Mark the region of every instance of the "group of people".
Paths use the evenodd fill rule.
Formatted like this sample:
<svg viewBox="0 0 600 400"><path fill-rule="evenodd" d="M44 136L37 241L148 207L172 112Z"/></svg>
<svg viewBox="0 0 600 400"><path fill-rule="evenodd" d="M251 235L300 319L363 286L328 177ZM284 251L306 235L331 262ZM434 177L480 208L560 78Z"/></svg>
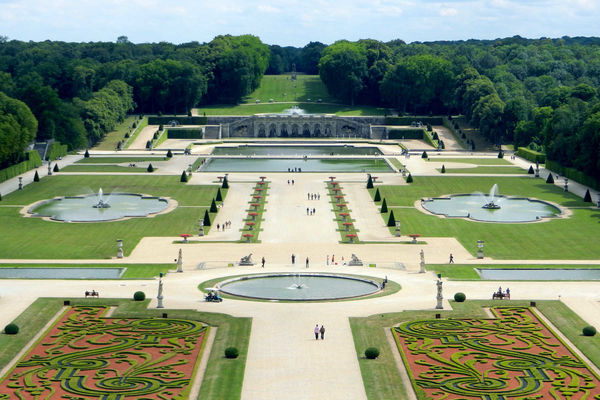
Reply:
<svg viewBox="0 0 600 400"><path fill-rule="evenodd" d="M320 335L322 340L324 340L324 336L325 330L323 323L320 328L318 324L317 323L314 329L315 339L318 340L319 338L319 333Z"/></svg>
<svg viewBox="0 0 600 400"><path fill-rule="evenodd" d="M217 224L216 226L218 232L220 230L225 231L226 228L231 228L231 221L227 221L222 224Z"/></svg>
<svg viewBox="0 0 600 400"><path fill-rule="evenodd" d="M291 185L294 185L295 182L294 179L288 179L287 183L288 183L289 186L290 184L291 182Z"/></svg>
<svg viewBox="0 0 600 400"><path fill-rule="evenodd" d="M320 200L320 194L318 193L307 193L307 199L310 200Z"/></svg>
<svg viewBox="0 0 600 400"><path fill-rule="evenodd" d="M288 172L302 172L301 168L299 167L296 167L292 168L288 168Z"/></svg>
<svg viewBox="0 0 600 400"><path fill-rule="evenodd" d="M311 216L315 214L316 214L316 209L314 208L310 209L308 206L306 210L308 216L309 215Z"/></svg>

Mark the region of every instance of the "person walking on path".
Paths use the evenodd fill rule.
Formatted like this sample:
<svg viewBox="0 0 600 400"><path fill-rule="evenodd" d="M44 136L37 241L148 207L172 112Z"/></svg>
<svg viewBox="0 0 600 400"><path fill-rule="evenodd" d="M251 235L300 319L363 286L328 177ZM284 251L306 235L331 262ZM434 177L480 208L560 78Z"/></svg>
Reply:
<svg viewBox="0 0 600 400"><path fill-rule="evenodd" d="M335 260L334 262L335 258L335 255L332 255L331 260L332 265L335 265Z"/></svg>
<svg viewBox="0 0 600 400"><path fill-rule="evenodd" d="M318 340L320 331L318 324L317 323L314 329L315 339Z"/></svg>
<svg viewBox="0 0 600 400"><path fill-rule="evenodd" d="M291 263L294 264L295 264L295 256L293 253L291 256Z"/></svg>
<svg viewBox="0 0 600 400"><path fill-rule="evenodd" d="M326 265L329 265L329 255L327 255L326 260Z"/></svg>
<svg viewBox="0 0 600 400"><path fill-rule="evenodd" d="M454 258L451 252L449 258L449 262L450 264L454 263Z"/></svg>
<svg viewBox="0 0 600 400"><path fill-rule="evenodd" d="M262 264L262 268L264 268L265 264L265 259L266 258L262 257L262 262L261 260Z"/></svg>
<svg viewBox="0 0 600 400"><path fill-rule="evenodd" d="M306 268L309 268L309 259L307 256L306 261Z"/></svg>
<svg viewBox="0 0 600 400"><path fill-rule="evenodd" d="M324 336L325 330L324 325L321 325L320 332L322 341L323 339L324 341Z"/></svg>

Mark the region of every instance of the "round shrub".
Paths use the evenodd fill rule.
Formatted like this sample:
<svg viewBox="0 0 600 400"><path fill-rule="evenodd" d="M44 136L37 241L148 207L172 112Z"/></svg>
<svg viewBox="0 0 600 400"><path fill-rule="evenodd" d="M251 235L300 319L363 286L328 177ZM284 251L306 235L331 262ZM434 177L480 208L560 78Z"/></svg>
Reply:
<svg viewBox="0 0 600 400"><path fill-rule="evenodd" d="M591 326L587 326L582 329L583 336L593 336L595 335L597 331L595 327Z"/></svg>
<svg viewBox="0 0 600 400"><path fill-rule="evenodd" d="M6 326L4 329L5 334L12 335L14 335L18 333L19 332L19 328L17 324L12 323L7 325Z"/></svg>
<svg viewBox="0 0 600 400"><path fill-rule="evenodd" d="M465 294L461 292L456 292L454 296L454 300L457 302L464 302L466 300L466 296Z"/></svg>
<svg viewBox="0 0 600 400"><path fill-rule="evenodd" d="M229 359L234 359L238 357L239 356L239 352L237 348L235 347L229 347L225 349L225 357Z"/></svg>
<svg viewBox="0 0 600 400"><path fill-rule="evenodd" d="M366 349L364 354L367 359L375 359L379 356L380 352L379 352L378 348L374 347L370 347Z"/></svg>
<svg viewBox="0 0 600 400"><path fill-rule="evenodd" d="M134 294L133 299L136 301L144 301L146 297L145 293L142 291L136 291Z"/></svg>

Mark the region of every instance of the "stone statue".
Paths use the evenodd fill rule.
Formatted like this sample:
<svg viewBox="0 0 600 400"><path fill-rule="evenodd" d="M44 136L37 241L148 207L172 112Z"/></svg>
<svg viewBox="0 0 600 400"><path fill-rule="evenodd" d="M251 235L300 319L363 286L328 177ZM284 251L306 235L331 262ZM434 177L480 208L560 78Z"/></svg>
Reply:
<svg viewBox="0 0 600 400"><path fill-rule="evenodd" d="M157 304L157 308L164 308L163 301L163 294L162 296L163 290L162 273L160 273L159 278L158 294L157 297L158 302Z"/></svg>
<svg viewBox="0 0 600 400"><path fill-rule="evenodd" d="M241 257L239 264L239 265L243 265L247 266L250 265L254 265L254 263L251 258L252 254L251 252L249 255Z"/></svg>
<svg viewBox="0 0 600 400"><path fill-rule="evenodd" d="M425 273L425 260L424 251L425 250L421 249L420 254L420 268L419 273Z"/></svg>
<svg viewBox="0 0 600 400"><path fill-rule="evenodd" d="M442 301L443 299L442 291L442 287L443 283L441 279L438 279L436 283L437 287L437 302L436 309L443 309Z"/></svg>
<svg viewBox="0 0 600 400"><path fill-rule="evenodd" d="M363 263L354 253L351 255L351 259L348 265L351 266L362 266L363 264Z"/></svg>
<svg viewBox="0 0 600 400"><path fill-rule="evenodd" d="M182 265L182 250L180 247L177 262L177 271L175 272L183 272Z"/></svg>

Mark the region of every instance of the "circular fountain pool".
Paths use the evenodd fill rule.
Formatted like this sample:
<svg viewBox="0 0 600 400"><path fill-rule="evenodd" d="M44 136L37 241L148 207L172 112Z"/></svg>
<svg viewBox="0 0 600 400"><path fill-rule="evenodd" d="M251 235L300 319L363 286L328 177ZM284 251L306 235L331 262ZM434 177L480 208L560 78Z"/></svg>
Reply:
<svg viewBox="0 0 600 400"><path fill-rule="evenodd" d="M357 277L322 274L301 274L267 274L243 276L224 281L219 284L219 288L223 293L250 298L292 301L328 300L365 296L381 290L377 282Z"/></svg>
<svg viewBox="0 0 600 400"><path fill-rule="evenodd" d="M527 222L538 221L544 218L554 217L561 214L560 209L546 202L527 198L515 198L495 195L495 208L486 207L488 203L482 200L483 195L473 194L460 194L441 198L426 199L421 202L423 208L432 213L442 215L449 217L459 217L468 218L476 221L495 222Z"/></svg>
<svg viewBox="0 0 600 400"><path fill-rule="evenodd" d="M35 205L27 211L35 217L45 217L54 220L68 222L95 222L110 221L130 217L145 217L152 214L156 214L165 211L169 204L168 200L161 198L136 194L113 193L104 196L104 200L100 199L98 195L92 195L72 197L61 197L44 201ZM104 206L98 208L99 200Z"/></svg>

